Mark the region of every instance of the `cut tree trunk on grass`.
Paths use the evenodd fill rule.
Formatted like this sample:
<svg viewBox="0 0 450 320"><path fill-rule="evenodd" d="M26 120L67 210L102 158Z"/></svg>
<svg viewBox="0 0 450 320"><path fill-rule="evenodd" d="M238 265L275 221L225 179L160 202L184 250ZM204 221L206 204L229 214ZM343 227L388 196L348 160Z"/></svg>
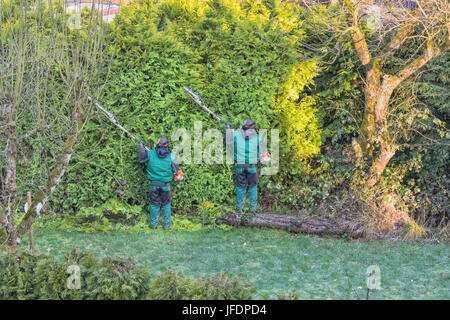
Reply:
<svg viewBox="0 0 450 320"><path fill-rule="evenodd" d="M234 226L257 227L265 227L278 229L296 233L316 234L317 235L323 234L342 235L346 234L353 238L362 238L365 230L361 224L337 217L322 218L318 218L307 216L296 216L272 214L229 214L216 219L216 224L226 224Z"/></svg>

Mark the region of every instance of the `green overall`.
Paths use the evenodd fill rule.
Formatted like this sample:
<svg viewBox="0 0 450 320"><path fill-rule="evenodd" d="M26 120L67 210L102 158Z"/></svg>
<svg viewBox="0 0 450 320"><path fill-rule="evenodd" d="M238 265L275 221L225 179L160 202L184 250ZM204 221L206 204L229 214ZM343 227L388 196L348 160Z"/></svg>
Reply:
<svg viewBox="0 0 450 320"><path fill-rule="evenodd" d="M171 210L170 206L171 200L171 194L170 183L173 178L174 169L172 164L174 159L173 155L170 153L164 158L160 158L155 150L149 150L148 155L147 176L150 182L150 228L156 229L159 221L161 203L163 208L163 215L162 224L164 229L170 229L171 225Z"/></svg>
<svg viewBox="0 0 450 320"><path fill-rule="evenodd" d="M255 212L257 205L257 182L258 180L257 165L259 158L259 149L260 137L256 134L246 139L243 135L241 130L239 130L234 132L234 158L236 165L236 208L237 212L242 212L246 201L247 185L248 187L250 196L249 203L249 208L251 212Z"/></svg>

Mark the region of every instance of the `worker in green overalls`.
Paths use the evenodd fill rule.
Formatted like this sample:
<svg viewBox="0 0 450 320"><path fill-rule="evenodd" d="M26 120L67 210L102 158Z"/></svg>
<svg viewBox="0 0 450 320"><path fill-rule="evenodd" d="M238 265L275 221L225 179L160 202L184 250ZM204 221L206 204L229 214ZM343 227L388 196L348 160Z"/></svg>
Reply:
<svg viewBox="0 0 450 320"><path fill-rule="evenodd" d="M240 130L233 131L228 123L223 121L225 124L228 130L232 130L231 134L227 132L226 140L226 144L234 144L234 160L236 167L236 208L237 212L242 212L246 200L247 186L250 194L249 201L249 208L251 212L255 212L257 207L257 189L258 177L257 166L258 162L264 164L268 163L265 161L261 161L261 156L269 154L265 152L265 144L262 138L257 134L255 129L256 125L254 121L247 119Z"/></svg>
<svg viewBox="0 0 450 320"><path fill-rule="evenodd" d="M165 230L171 229L171 194L170 183L179 172L175 158L168 148L170 143L166 137L161 137L158 142L154 150L147 151L141 142L137 160L141 163L147 163L147 174L150 184L150 228L156 229L159 221L161 203L163 208L163 214L162 225Z"/></svg>

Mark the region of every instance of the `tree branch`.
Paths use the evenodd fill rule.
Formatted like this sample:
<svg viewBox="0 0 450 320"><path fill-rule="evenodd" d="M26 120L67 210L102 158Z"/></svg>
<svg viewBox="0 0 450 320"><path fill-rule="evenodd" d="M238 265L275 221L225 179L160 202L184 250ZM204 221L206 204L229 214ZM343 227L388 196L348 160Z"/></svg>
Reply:
<svg viewBox="0 0 450 320"><path fill-rule="evenodd" d="M433 48L432 40L428 38L427 47L425 53L412 62L407 66L399 72L396 78L396 85L400 84L401 82L405 80L411 75L418 70L428 62L432 59L440 55L444 52L450 50L450 35L448 35L446 43L442 46L438 48Z"/></svg>
<svg viewBox="0 0 450 320"><path fill-rule="evenodd" d="M76 125L74 125L71 133L67 139L64 147L58 156L55 167L50 172L44 188L39 191L21 223L17 227L17 236L20 241L33 223L40 215L41 210L45 205L48 199L53 193L56 187L60 182L62 177L64 174L72 156L74 146L76 145L79 133Z"/></svg>
<svg viewBox="0 0 450 320"><path fill-rule="evenodd" d="M357 55L362 64L367 70L371 68L371 57L366 40L364 34L361 30L358 23L358 10L354 6L353 2L346 0L344 3L347 9L351 19L351 26L350 33L354 46Z"/></svg>
<svg viewBox="0 0 450 320"><path fill-rule="evenodd" d="M413 31L416 24L410 24L402 26L397 33L392 39L387 49L386 53L380 55L381 62L383 65L386 61L386 57L387 58L395 54L395 53L406 40L408 35Z"/></svg>
<svg viewBox="0 0 450 320"><path fill-rule="evenodd" d="M38 132L42 131L44 129L50 129L54 127L50 125L47 125L43 127L39 127L29 131L18 139L19 142L26 139L35 134Z"/></svg>
<svg viewBox="0 0 450 320"><path fill-rule="evenodd" d="M403 25L400 28L397 32L393 37L390 42L385 53L380 56L381 62L383 65L386 61L386 58L391 56L395 54L395 53L401 46L406 40L408 35L412 33L414 29L419 23L419 18L422 14L420 10L415 10L410 22Z"/></svg>

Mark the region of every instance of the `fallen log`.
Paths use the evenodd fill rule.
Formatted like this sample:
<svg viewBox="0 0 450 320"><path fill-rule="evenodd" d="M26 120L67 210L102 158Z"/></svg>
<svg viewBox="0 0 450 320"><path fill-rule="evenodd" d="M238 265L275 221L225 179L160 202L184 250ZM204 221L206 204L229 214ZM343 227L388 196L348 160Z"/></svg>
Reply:
<svg viewBox="0 0 450 320"><path fill-rule="evenodd" d="M241 214L231 213L226 215L216 218L216 224L225 224L234 226L257 227L264 227L273 228L295 233L318 234L347 235L353 238L361 238L364 233L364 229L361 224L339 217L325 217L298 216L271 214Z"/></svg>

